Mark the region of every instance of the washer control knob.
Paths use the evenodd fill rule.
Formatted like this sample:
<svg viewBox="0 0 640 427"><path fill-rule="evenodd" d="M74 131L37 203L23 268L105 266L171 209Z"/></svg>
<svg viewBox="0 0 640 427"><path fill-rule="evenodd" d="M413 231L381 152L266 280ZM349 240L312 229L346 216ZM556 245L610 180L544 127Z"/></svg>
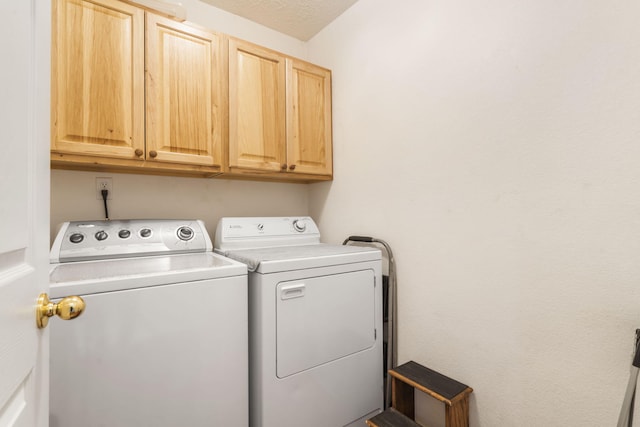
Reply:
<svg viewBox="0 0 640 427"><path fill-rule="evenodd" d="M118 236L122 239L126 239L130 237L131 235L131 231L126 229L123 229L118 232Z"/></svg>
<svg viewBox="0 0 640 427"><path fill-rule="evenodd" d="M139 231L139 233L140 237L145 238L147 238L151 236L152 232L152 230L148 228L144 228Z"/></svg>
<svg viewBox="0 0 640 427"><path fill-rule="evenodd" d="M177 234L178 238L183 241L187 241L191 240L194 236L194 230L187 226L183 226L178 229Z"/></svg>
<svg viewBox="0 0 640 427"><path fill-rule="evenodd" d="M300 220L298 219L293 221L293 225L294 229L298 232L304 232L306 229L306 224L304 220Z"/></svg>
<svg viewBox="0 0 640 427"><path fill-rule="evenodd" d="M105 231L102 230L95 233L95 237L98 241L102 241L106 239L107 239L108 235Z"/></svg>
<svg viewBox="0 0 640 427"><path fill-rule="evenodd" d="M81 243L84 239L84 235L80 233L73 233L69 238L70 242L76 244Z"/></svg>

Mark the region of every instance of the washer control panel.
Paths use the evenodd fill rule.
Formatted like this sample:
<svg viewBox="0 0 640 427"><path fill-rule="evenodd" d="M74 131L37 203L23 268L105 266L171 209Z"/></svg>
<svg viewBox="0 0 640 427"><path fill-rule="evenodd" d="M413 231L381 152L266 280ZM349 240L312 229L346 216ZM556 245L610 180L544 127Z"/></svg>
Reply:
<svg viewBox="0 0 640 427"><path fill-rule="evenodd" d="M227 217L221 219L217 225L214 248L221 252L234 249L299 245L320 243L320 234L318 228L312 218L308 217Z"/></svg>
<svg viewBox="0 0 640 427"><path fill-rule="evenodd" d="M79 221L67 222L62 224L52 247L49 260L53 263L113 258L182 253L204 252L212 250L212 244L203 222L199 220L114 220L110 221Z"/></svg>

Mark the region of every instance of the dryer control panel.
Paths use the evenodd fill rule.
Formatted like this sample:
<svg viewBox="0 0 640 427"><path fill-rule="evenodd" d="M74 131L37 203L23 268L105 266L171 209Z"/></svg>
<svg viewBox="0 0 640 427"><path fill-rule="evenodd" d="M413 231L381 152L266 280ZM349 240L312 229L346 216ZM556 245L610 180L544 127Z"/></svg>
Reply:
<svg viewBox="0 0 640 427"><path fill-rule="evenodd" d="M212 244L203 222L199 220L113 220L111 221L80 221L66 222L61 225L56 238L50 252L50 263L56 263L126 257L184 253L204 252L212 250Z"/></svg>
<svg viewBox="0 0 640 427"><path fill-rule="evenodd" d="M225 217L220 220L217 226L214 243L216 251L224 252L230 250L312 244L320 243L320 234L317 226L311 217Z"/></svg>

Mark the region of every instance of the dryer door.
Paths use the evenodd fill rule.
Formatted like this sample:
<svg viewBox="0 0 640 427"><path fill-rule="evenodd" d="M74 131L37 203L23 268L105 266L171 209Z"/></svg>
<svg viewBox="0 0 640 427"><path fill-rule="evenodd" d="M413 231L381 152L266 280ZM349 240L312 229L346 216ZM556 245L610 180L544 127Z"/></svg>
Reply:
<svg viewBox="0 0 640 427"><path fill-rule="evenodd" d="M375 275L373 270L358 271L292 281L280 282L276 288L277 376L283 378L359 352L372 347L375 342Z"/></svg>

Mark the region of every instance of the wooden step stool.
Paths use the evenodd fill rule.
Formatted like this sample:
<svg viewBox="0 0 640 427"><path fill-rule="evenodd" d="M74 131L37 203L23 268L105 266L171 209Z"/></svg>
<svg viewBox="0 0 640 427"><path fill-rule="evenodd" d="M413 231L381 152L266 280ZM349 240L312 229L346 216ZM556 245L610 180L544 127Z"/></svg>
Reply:
<svg viewBox="0 0 640 427"><path fill-rule="evenodd" d="M445 427L469 427L469 406L468 397L473 390L468 386L410 360L409 362L388 371L392 378L392 395L391 408L368 420L367 425L371 427L410 427L419 426L415 421L414 390L417 389L431 396L445 404Z"/></svg>

